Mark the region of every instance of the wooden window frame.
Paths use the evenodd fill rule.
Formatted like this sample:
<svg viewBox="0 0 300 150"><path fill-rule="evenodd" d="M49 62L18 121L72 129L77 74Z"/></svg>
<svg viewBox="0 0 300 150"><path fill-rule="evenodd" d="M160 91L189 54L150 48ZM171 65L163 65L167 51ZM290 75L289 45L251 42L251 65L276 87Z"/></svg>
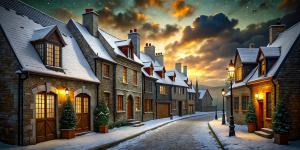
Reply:
<svg viewBox="0 0 300 150"><path fill-rule="evenodd" d="M117 105L118 107L117 106L118 111L123 111L123 95L118 95L118 101Z"/></svg>
<svg viewBox="0 0 300 150"><path fill-rule="evenodd" d="M137 71L135 70L133 70L133 84L136 85L137 85Z"/></svg>
<svg viewBox="0 0 300 150"><path fill-rule="evenodd" d="M243 81L243 67L240 67L236 69L236 82L240 82Z"/></svg>
<svg viewBox="0 0 300 150"><path fill-rule="evenodd" d="M110 93L104 93L104 98L107 105L109 105Z"/></svg>
<svg viewBox="0 0 300 150"><path fill-rule="evenodd" d="M125 67L123 67L123 83L127 83L127 68Z"/></svg>
<svg viewBox="0 0 300 150"><path fill-rule="evenodd" d="M145 109L145 113L152 113L153 111L153 99L145 99L145 103L144 107Z"/></svg>
<svg viewBox="0 0 300 150"><path fill-rule="evenodd" d="M249 96L242 96L242 111L245 112L246 112L248 105L249 100Z"/></svg>
<svg viewBox="0 0 300 150"><path fill-rule="evenodd" d="M167 86L161 85L160 86L160 95L167 95Z"/></svg>
<svg viewBox="0 0 300 150"><path fill-rule="evenodd" d="M105 64L103 64L103 77L109 77L109 65Z"/></svg>
<svg viewBox="0 0 300 150"><path fill-rule="evenodd" d="M45 65L57 67L61 68L62 67L61 63L62 65L62 56L61 47L60 45L49 42L45 42L44 49L44 58L45 62L44 60ZM51 59L49 61L53 62L50 64L48 64L48 43L50 45L52 45L51 52L52 50L51 56L52 54L52 58L50 57ZM56 62L57 64L56 60L60 61L59 62L58 65L60 66L56 66ZM59 49L57 52L55 48L58 47ZM60 59L56 59L56 56L60 57L58 58ZM58 55L55 53L59 52L59 54Z"/></svg>
<svg viewBox="0 0 300 150"><path fill-rule="evenodd" d="M136 110L140 110L140 109L139 105L140 107L139 102L140 101L138 96L137 98L136 96L135 101L136 105L135 103L136 106Z"/></svg>

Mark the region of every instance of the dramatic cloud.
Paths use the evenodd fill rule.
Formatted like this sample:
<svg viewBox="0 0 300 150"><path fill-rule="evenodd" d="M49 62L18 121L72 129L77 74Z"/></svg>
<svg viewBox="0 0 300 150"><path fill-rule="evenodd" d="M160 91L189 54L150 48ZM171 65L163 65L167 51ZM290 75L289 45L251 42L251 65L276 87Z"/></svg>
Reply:
<svg viewBox="0 0 300 150"><path fill-rule="evenodd" d="M52 13L52 16L66 23L72 18L76 20L79 19L71 12L73 11L70 11L65 8L59 8L57 9L52 9L48 10Z"/></svg>
<svg viewBox="0 0 300 150"><path fill-rule="evenodd" d="M300 5L299 0L284 0L280 6L277 8L285 10L286 12L299 11L300 9Z"/></svg>
<svg viewBox="0 0 300 150"><path fill-rule="evenodd" d="M277 23L277 18L258 24L250 24L246 29L242 30L233 27L237 26L238 20L229 18L223 14L218 14L214 16L201 16L195 19L193 23L193 27L187 26L183 31L181 40L170 43L165 47L165 63L167 67L174 68L174 62L180 62L190 67L188 68L193 68L190 78L194 78L198 75L198 79L204 82L203 84L215 83L217 85L222 85L227 77L226 70L229 60L234 58L236 48L240 47L244 48L249 46L250 43L254 43L258 47L267 45L268 41L269 26ZM282 23L286 24L287 28L295 24L299 21L292 18L300 18L300 12L294 12L281 18Z"/></svg>
<svg viewBox="0 0 300 150"><path fill-rule="evenodd" d="M123 31L127 31L127 30L135 28L143 24L146 20L150 18L150 16L148 16L142 13L140 13L136 10L132 9L126 9L126 11L125 12L121 12L117 14L114 14L114 10L107 8L109 7L104 7L104 8L96 12L100 15L98 16L99 20L99 23L100 27L106 28L109 27L115 29L117 29Z"/></svg>
<svg viewBox="0 0 300 150"><path fill-rule="evenodd" d="M151 6L151 7L156 6L154 7L162 8L164 3L164 1L160 0L134 0L134 7L139 8L146 9Z"/></svg>
<svg viewBox="0 0 300 150"><path fill-rule="evenodd" d="M99 0L97 1L96 1L94 6L98 8L109 7L107 8L113 9L121 7L124 5L124 0L109 0L111 1L103 0Z"/></svg>
<svg viewBox="0 0 300 150"><path fill-rule="evenodd" d="M191 16L195 11L196 9L196 7L186 3L185 0L175 0L175 1L169 11L173 17L177 17L178 19L178 21L180 21L185 17Z"/></svg>
<svg viewBox="0 0 300 150"><path fill-rule="evenodd" d="M141 38L142 42L141 42L142 44L144 40L148 40L149 39L155 41L161 40L164 39L168 39L176 34L180 30L180 26L176 24L172 25L168 24L165 25L165 28L161 28L159 24L155 22L150 23L148 22L146 23L144 23L139 30L139 31L143 37Z"/></svg>

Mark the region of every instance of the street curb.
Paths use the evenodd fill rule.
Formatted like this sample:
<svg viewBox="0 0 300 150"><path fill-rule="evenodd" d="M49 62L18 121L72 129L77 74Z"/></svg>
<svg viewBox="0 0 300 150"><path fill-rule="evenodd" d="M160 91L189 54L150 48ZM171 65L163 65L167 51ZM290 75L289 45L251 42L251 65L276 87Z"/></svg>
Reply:
<svg viewBox="0 0 300 150"><path fill-rule="evenodd" d="M209 123L208 122L208 126L211 131L219 146L221 146L221 149L224 150L225 150L223 146L219 140L215 133L211 127Z"/></svg>
<svg viewBox="0 0 300 150"><path fill-rule="evenodd" d="M160 125L147 130L141 132L130 136L120 140L116 141L106 144L93 148L89 149L92 150L104 150L112 147L118 144L128 140L136 137L145 133L149 131L154 130L158 128L173 122L186 119L199 116L206 115L208 114L199 114L201 115L197 115L183 118L171 121Z"/></svg>

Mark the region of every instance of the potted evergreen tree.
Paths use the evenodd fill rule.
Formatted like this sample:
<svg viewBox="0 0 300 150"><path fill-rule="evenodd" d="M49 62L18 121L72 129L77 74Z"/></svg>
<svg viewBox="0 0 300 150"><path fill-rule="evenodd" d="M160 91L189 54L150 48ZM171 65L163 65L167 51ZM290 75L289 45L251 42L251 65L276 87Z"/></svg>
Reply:
<svg viewBox="0 0 300 150"><path fill-rule="evenodd" d="M291 127L290 126L290 122L288 118L289 118L288 113L285 107L284 100L280 99L277 105L276 106L275 111L273 115L272 128L273 128L274 136L274 143L276 143L282 145L287 145L288 143L288 137L289 131Z"/></svg>
<svg viewBox="0 0 300 150"><path fill-rule="evenodd" d="M251 98L248 103L247 112L245 118L245 120L248 126L248 132L250 133L254 133L252 132L256 131L257 123L257 116L255 107Z"/></svg>
<svg viewBox="0 0 300 150"><path fill-rule="evenodd" d="M77 125L77 117L71 101L69 96L68 95L67 100L64 105L64 110L62 114L61 121L61 126L62 138L65 139L70 139L75 137L75 128Z"/></svg>
<svg viewBox="0 0 300 150"><path fill-rule="evenodd" d="M95 111L95 131L99 131L101 133L108 133L108 129L109 115L109 110L104 98L104 96L102 96L101 100L97 107Z"/></svg>

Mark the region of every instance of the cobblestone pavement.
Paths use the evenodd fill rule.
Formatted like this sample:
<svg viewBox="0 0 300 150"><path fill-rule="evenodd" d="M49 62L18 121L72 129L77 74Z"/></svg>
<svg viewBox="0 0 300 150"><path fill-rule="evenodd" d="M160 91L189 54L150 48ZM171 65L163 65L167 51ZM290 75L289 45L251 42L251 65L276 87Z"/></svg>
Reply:
<svg viewBox="0 0 300 150"><path fill-rule="evenodd" d="M109 149L116 149L145 150L151 149L155 150L166 149L206 149L210 149L214 150L221 149L215 140L208 126L208 122L214 119L214 114L209 114L207 115L199 116L186 119L179 121L174 122L159 128L155 130L151 131L129 140L119 144Z"/></svg>

